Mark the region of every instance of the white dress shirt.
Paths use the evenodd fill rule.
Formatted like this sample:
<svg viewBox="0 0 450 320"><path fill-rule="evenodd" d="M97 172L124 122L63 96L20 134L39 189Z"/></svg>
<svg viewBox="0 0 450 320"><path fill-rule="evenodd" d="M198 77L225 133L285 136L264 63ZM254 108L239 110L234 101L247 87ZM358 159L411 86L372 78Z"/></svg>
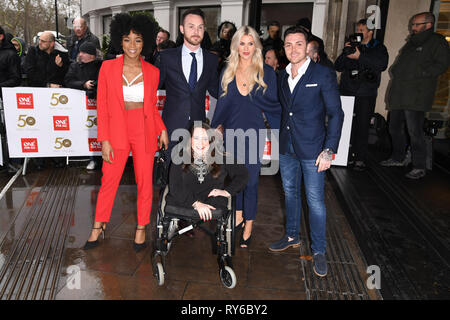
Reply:
<svg viewBox="0 0 450 320"><path fill-rule="evenodd" d="M203 67L203 56L201 47L200 47L195 51L193 51L189 50L183 43L182 50L182 66L183 72L187 82L189 82L189 76L191 68L191 64L193 59L191 55L190 54L191 52L195 52L195 54L197 62L197 81L198 81L202 73Z"/></svg>
<svg viewBox="0 0 450 320"><path fill-rule="evenodd" d="M292 67L291 62L285 69L289 76L288 78L288 82L291 93L294 91L295 87L301 78L306 72L311 60L308 56L307 59L303 64L298 70L298 75L294 78L292 78Z"/></svg>

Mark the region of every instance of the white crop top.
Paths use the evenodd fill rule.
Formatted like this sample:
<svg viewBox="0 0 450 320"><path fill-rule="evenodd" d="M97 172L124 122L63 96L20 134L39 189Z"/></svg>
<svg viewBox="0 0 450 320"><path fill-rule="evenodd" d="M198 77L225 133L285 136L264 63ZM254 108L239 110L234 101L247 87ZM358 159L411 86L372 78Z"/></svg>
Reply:
<svg viewBox="0 0 450 320"><path fill-rule="evenodd" d="M139 75L134 78L131 82L128 82L128 81L124 75L122 75L124 80L128 84L123 86L123 91L124 101L127 102L143 102L144 100L144 85L143 81L134 85L133 84L142 74L141 72Z"/></svg>

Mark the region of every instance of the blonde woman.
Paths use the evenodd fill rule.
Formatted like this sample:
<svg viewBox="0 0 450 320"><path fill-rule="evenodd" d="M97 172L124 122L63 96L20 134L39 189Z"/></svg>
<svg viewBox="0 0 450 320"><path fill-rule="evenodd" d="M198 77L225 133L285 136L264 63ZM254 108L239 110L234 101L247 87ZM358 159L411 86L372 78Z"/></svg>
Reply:
<svg viewBox="0 0 450 320"><path fill-rule="evenodd" d="M237 195L236 204L237 208L236 217L237 229L244 228L240 242L241 248L247 248L250 244L253 222L256 218L258 183L262 157L265 143L265 136L260 136L259 129L265 130L263 111L266 116L272 129L279 129L281 113L281 106L278 100L277 91L277 78L274 70L263 63L262 46L257 33L254 29L248 26L243 26L236 31L231 41L230 54L227 60L227 65L222 73L220 78L219 97L214 115L211 123L213 127L224 127L224 139L233 139L234 143L226 142L227 151L233 153L239 162L245 164L249 172L249 180L243 192Z"/></svg>

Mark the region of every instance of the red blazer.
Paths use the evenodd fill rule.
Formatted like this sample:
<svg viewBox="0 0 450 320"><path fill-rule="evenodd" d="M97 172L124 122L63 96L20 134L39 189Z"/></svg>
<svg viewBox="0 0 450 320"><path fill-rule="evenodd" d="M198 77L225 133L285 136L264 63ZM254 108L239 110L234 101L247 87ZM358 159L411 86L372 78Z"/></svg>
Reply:
<svg viewBox="0 0 450 320"><path fill-rule="evenodd" d="M122 83L123 61L123 56L112 60L107 60L103 62L99 73L97 93L97 141L103 141L108 140L111 144L113 148L121 149L125 149L128 142L124 111L125 113ZM141 58L144 86L144 107L145 147L147 152L153 152L157 150L157 138L160 134L162 130L166 130L165 126L159 113L156 106L157 98L157 92L159 81L159 69L155 67Z"/></svg>

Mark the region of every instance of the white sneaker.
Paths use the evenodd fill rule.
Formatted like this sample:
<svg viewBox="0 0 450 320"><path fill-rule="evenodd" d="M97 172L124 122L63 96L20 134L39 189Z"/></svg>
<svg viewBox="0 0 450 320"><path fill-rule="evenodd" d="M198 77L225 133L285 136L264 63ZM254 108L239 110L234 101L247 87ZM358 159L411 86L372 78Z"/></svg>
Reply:
<svg viewBox="0 0 450 320"><path fill-rule="evenodd" d="M91 160L87 166L86 169L89 170L94 170L96 166L96 165L95 161Z"/></svg>

